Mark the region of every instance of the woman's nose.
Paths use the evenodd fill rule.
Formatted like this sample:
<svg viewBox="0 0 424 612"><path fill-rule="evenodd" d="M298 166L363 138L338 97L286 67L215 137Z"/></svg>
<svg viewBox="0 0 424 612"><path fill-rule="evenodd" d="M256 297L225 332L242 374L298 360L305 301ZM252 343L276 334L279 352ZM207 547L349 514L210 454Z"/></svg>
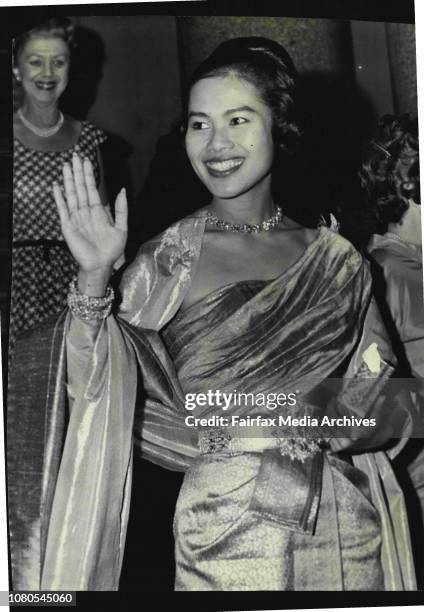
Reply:
<svg viewBox="0 0 424 612"><path fill-rule="evenodd" d="M44 64L43 69L43 76L47 76L48 77L53 75L54 71L52 63L48 61L47 60Z"/></svg>
<svg viewBox="0 0 424 612"><path fill-rule="evenodd" d="M233 142L228 131L227 127L215 127L211 133L211 137L209 143L209 148L212 150L220 150L233 147Z"/></svg>

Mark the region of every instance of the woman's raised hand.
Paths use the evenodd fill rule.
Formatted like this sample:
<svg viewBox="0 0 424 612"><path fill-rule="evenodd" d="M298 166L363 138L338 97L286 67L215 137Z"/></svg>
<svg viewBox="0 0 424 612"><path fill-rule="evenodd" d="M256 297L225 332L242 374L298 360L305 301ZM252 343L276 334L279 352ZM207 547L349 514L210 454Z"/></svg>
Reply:
<svg viewBox="0 0 424 612"><path fill-rule="evenodd" d="M65 198L57 182L53 186L53 192L61 222L62 232L70 250L80 266L80 270L86 274L94 274L103 270L111 270L116 261L121 258L124 252L127 236L127 202L125 189L120 190L115 202L115 222L107 207L103 206L96 186L92 164L86 158L82 163L78 156L74 154L71 168L70 164L64 164L63 171Z"/></svg>

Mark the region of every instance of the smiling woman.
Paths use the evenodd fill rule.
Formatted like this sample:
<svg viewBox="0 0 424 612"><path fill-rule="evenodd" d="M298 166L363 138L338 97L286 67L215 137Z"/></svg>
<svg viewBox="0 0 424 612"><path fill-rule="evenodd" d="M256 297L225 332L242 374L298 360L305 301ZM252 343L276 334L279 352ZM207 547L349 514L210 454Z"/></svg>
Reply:
<svg viewBox="0 0 424 612"><path fill-rule="evenodd" d="M60 225L51 190L51 182L60 178L62 164L76 152L91 159L102 197L106 202L106 197L102 179L99 146L105 139L104 132L87 122L78 121L60 111L59 100L67 86L73 46L73 28L69 19L52 19L15 39L13 75L22 93L22 103L14 116L14 148L12 286L10 315L9 350L11 354L17 335L42 323L50 316L58 314L65 305L69 282L76 272L76 267L61 234Z"/></svg>

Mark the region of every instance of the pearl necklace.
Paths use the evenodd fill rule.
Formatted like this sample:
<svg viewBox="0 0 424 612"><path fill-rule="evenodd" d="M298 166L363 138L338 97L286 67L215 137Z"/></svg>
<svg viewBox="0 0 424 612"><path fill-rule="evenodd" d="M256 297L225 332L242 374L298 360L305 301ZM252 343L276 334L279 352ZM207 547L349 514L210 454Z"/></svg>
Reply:
<svg viewBox="0 0 424 612"><path fill-rule="evenodd" d="M268 231L276 227L283 217L282 210L279 206L276 206L276 212L273 216L259 224L250 224L246 223L242 224L234 224L214 216L210 211L207 211L207 222L224 231L240 233L258 233L262 231Z"/></svg>
<svg viewBox="0 0 424 612"><path fill-rule="evenodd" d="M62 126L64 122L64 117L63 113L59 110L59 118L56 124L50 127L46 128L41 128L36 126L27 119L24 116L21 109L18 109L17 113L20 119L24 126L35 134L40 137L45 138L52 136L58 132Z"/></svg>

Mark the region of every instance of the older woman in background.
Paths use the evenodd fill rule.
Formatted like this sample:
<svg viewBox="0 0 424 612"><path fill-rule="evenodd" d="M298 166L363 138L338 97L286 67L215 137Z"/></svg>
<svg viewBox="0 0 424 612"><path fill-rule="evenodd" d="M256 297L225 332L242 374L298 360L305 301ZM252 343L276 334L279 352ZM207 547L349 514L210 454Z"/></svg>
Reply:
<svg viewBox="0 0 424 612"><path fill-rule="evenodd" d="M14 138L13 220L12 269L9 344L10 351L18 333L35 327L51 316L59 313L65 305L69 283L76 271L76 266L63 239L59 219L51 191L51 181L61 181L62 164L71 160L74 153L91 160L102 200L106 200L104 187L101 177L101 161L98 147L106 138L102 131L87 121L80 121L62 113L59 107L59 100L67 86L74 39L73 25L67 18L54 18L17 37L14 42L14 60L13 75L22 92L22 103L15 114L13 124Z"/></svg>

